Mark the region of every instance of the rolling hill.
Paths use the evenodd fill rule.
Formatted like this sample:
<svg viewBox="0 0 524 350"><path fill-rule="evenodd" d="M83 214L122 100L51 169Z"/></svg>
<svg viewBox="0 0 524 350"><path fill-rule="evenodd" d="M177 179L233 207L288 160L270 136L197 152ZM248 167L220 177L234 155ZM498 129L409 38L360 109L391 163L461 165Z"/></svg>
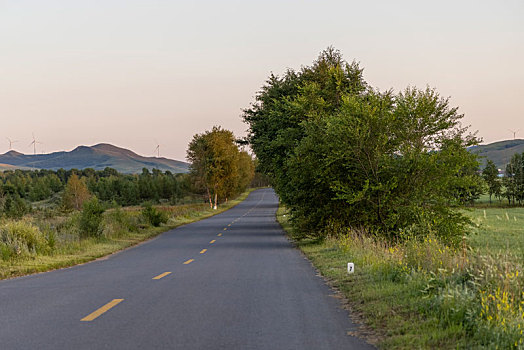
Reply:
<svg viewBox="0 0 524 350"><path fill-rule="evenodd" d="M28 170L31 168L19 167L8 164L4 164L0 163L0 171L11 170L20 169L24 170Z"/></svg>
<svg viewBox="0 0 524 350"><path fill-rule="evenodd" d="M56 170L61 168L68 169L77 169L92 168L96 170L102 170L107 167L113 168L122 173L137 173L141 172L143 168L153 169L154 168L164 171L170 171L173 173L184 173L188 172L188 163L180 161L159 157L147 157L141 156L129 150L108 144L103 143L92 146L80 146L69 152L64 151L47 154L33 155L28 155L13 151L0 155L0 170L17 169L43 169Z"/></svg>
<svg viewBox="0 0 524 350"><path fill-rule="evenodd" d="M470 151L477 154L482 157L481 160L484 165L487 158L493 161L499 169L505 169L505 167L509 162L512 156L516 153L524 153L524 139L516 139L514 140L510 140L500 141L485 145L481 145L470 148Z"/></svg>

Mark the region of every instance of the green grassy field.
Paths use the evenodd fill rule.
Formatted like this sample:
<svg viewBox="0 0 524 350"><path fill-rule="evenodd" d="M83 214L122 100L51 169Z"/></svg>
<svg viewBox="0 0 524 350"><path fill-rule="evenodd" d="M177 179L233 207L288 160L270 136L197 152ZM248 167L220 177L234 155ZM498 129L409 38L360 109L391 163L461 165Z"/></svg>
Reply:
<svg viewBox="0 0 524 350"><path fill-rule="evenodd" d="M469 238L470 245L481 253L493 255L504 254L511 254L515 256L521 264L524 263L524 208L476 208L465 213L480 227Z"/></svg>
<svg viewBox="0 0 524 350"><path fill-rule="evenodd" d="M344 237L330 238L321 241L303 240L296 243L325 278L344 295L345 303L362 327L356 334L384 349L524 349L523 333L524 325L524 288L522 248L524 243L524 208L498 209L472 209L467 212L479 226L467 241L471 249L452 249L431 238L394 245L374 240L357 232ZM276 217L285 230L292 233L285 208L280 208ZM348 262L355 262L355 273L348 274L346 268Z"/></svg>

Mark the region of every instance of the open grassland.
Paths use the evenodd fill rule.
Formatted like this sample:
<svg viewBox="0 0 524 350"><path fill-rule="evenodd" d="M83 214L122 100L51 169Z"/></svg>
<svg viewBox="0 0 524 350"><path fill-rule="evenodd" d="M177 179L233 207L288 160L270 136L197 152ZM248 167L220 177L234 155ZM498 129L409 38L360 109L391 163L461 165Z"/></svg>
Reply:
<svg viewBox="0 0 524 350"><path fill-rule="evenodd" d="M524 325L524 288L522 248L524 243L524 208L487 208L467 212L479 226L474 234L465 239L461 247L453 249L444 245L434 238L428 237L423 241L414 240L396 244L376 240L360 232L348 230L347 234L322 240L302 240L297 242L298 246L332 285L343 293L352 312L360 318L363 324L360 334L383 349L452 349L459 348L524 349L523 333ZM285 208L279 208L277 219L292 237L293 233ZM355 274L347 274L347 262L355 262Z"/></svg>
<svg viewBox="0 0 524 350"><path fill-rule="evenodd" d="M465 213L479 226L475 234L468 237L471 247L483 254L498 255L514 255L520 263L524 263L524 208L477 208Z"/></svg>
<svg viewBox="0 0 524 350"><path fill-rule="evenodd" d="M5 220L0 222L0 279L13 277L65 267L87 262L113 253L137 244L175 227L209 217L222 212L243 201L251 191L247 191L236 199L220 206L218 210L211 210L208 203L178 205L172 206L156 206L157 210L167 215L167 222L159 227L154 227L143 218L142 208L136 207L111 209L104 213L101 226L101 235L97 238L91 237L83 238L78 230L79 212L60 216L50 215L45 211L29 216L17 221Z"/></svg>

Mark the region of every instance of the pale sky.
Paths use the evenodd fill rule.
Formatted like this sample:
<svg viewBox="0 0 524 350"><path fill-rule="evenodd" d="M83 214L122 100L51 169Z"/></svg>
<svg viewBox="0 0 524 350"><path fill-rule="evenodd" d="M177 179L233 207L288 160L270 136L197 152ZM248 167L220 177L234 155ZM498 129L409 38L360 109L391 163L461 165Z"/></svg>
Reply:
<svg viewBox="0 0 524 350"><path fill-rule="evenodd" d="M321 51L331 45L340 50L347 61L359 61L364 70L364 78L375 88L401 90L408 86L434 87L465 115L465 121L487 142L512 138L511 129L521 129L516 136L524 139L524 0L474 1L449 0L373 1L244 1L78 0L0 0L0 153L6 152L9 146L6 137L19 141L12 148L24 153L31 153L31 132L41 143L37 152L51 152L104 142L131 149L139 154L152 156L158 141L162 156L184 160L187 145L194 134L220 125L243 137L247 126L240 120L241 110L248 107L270 73L281 74L288 68L298 69L302 65L311 65Z"/></svg>

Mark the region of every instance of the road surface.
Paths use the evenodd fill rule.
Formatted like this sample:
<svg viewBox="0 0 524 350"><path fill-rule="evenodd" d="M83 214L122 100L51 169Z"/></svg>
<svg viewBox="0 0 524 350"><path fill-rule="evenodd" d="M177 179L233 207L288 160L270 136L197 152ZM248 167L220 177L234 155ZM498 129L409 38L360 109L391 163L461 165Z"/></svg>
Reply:
<svg viewBox="0 0 524 350"><path fill-rule="evenodd" d="M333 293L315 272L311 265L288 241L275 219L278 200L272 189L262 189L254 192L241 204L219 215L169 231L148 242L101 260L70 268L0 282L0 349L280 349L367 349L372 347L346 333L355 329Z"/></svg>

